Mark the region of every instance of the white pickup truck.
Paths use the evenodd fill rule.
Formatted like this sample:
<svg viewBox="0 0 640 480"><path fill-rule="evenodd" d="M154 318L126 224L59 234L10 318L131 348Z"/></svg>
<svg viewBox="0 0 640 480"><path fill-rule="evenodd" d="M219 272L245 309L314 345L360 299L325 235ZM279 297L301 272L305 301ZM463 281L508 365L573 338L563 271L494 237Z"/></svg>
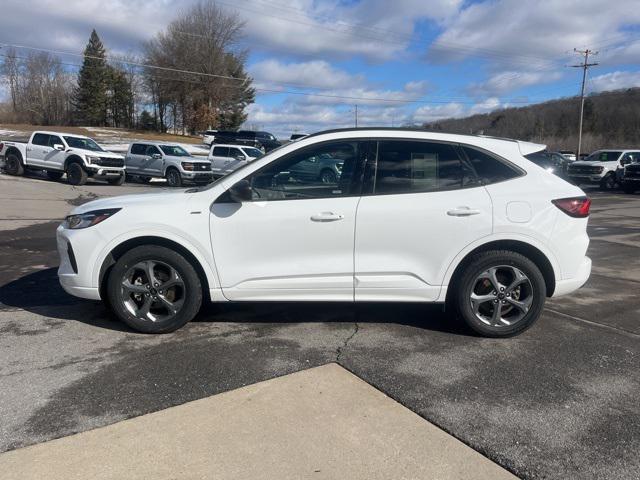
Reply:
<svg viewBox="0 0 640 480"><path fill-rule="evenodd" d="M104 180L113 185L121 185L125 180L125 169L123 156L105 150L89 137L66 133L43 131L36 131L31 136L28 142L5 141L0 143L0 163L3 163L5 172L11 175L22 175L25 170L45 170L49 178L57 181L66 173L68 182L73 185L83 185L89 177L100 180Z"/></svg>
<svg viewBox="0 0 640 480"><path fill-rule="evenodd" d="M637 150L599 150L589 155L586 159L572 162L568 167L567 174L571 181L577 185L588 184L598 184L602 190L611 190L618 187L621 182L623 170L625 166L633 162L640 152Z"/></svg>

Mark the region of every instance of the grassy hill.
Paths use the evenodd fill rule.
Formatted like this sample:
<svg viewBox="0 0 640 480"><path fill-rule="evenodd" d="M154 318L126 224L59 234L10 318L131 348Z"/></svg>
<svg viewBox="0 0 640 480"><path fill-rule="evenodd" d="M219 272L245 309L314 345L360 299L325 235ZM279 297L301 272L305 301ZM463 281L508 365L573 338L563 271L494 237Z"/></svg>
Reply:
<svg viewBox="0 0 640 480"><path fill-rule="evenodd" d="M580 102L578 97L571 97L518 108L507 108L489 113L457 119L448 119L423 125L429 130L453 133L478 134L506 137L545 143L553 150L577 150L579 112ZM634 88L589 95L585 100L582 152L588 152L603 148L617 147L640 148L640 88Z"/></svg>

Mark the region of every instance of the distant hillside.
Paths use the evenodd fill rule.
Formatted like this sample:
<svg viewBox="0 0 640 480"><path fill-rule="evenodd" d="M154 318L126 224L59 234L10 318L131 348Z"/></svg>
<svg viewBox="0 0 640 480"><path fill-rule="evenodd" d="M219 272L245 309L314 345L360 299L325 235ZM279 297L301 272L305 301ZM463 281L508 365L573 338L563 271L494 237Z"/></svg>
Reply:
<svg viewBox="0 0 640 480"><path fill-rule="evenodd" d="M453 133L481 134L533 141L547 144L551 150L575 150L577 146L580 97L572 97L519 108L509 108L492 112L488 114L476 115L465 118L444 120L423 125L429 130ZM640 148L640 88L591 94L585 100L582 152L589 152L600 148L619 147Z"/></svg>

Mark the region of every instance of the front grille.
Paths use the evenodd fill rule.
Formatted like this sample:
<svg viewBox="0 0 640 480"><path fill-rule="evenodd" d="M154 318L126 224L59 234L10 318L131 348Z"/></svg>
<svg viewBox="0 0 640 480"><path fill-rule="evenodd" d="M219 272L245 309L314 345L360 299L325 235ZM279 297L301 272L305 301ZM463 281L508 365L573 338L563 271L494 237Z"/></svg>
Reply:
<svg viewBox="0 0 640 480"><path fill-rule="evenodd" d="M111 158L107 157L100 157L99 160L93 161L94 164L99 166L108 167L123 167L124 165L124 159Z"/></svg>
<svg viewBox="0 0 640 480"><path fill-rule="evenodd" d="M570 175L574 174L575 175L587 175L600 174L604 168L600 166L575 165L570 165L568 171Z"/></svg>
<svg viewBox="0 0 640 480"><path fill-rule="evenodd" d="M211 169L211 164L209 163L202 163L198 164L195 164L195 170L198 171L210 171Z"/></svg>

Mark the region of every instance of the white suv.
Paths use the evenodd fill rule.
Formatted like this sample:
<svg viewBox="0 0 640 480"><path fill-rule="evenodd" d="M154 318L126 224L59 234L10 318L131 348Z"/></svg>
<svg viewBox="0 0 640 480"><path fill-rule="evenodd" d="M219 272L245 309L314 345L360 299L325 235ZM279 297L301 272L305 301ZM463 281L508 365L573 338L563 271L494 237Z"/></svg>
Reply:
<svg viewBox="0 0 640 480"><path fill-rule="evenodd" d="M318 133L285 146L248 164L206 187L178 192L117 197L89 202L71 212L56 232L60 257L59 280L66 291L79 297L105 300L119 318L138 331L159 333L176 330L197 315L204 297L216 301L346 301L447 302L474 331L487 336L510 336L525 330L540 316L546 297L564 295L581 287L590 275L591 261L585 255L589 241L586 230L590 201L579 188L538 167L522 156L545 147L507 140L396 129L353 129ZM313 172L313 159L330 157L343 166L332 184L319 179Z"/></svg>

